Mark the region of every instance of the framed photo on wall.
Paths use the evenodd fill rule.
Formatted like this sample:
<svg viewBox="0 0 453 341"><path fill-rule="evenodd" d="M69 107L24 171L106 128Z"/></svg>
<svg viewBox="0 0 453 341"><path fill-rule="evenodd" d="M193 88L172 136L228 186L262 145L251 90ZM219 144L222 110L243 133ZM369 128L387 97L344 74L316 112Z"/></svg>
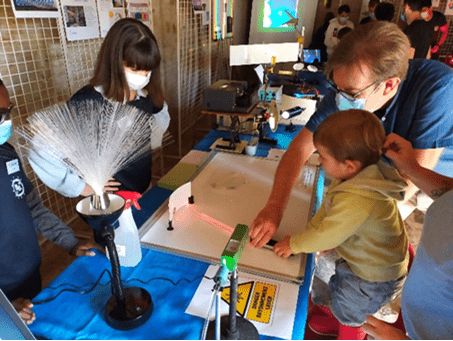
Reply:
<svg viewBox="0 0 453 341"><path fill-rule="evenodd" d="M48 17L51 18L60 16L57 0L11 0L12 5L14 14L15 14L16 18L44 18Z"/></svg>

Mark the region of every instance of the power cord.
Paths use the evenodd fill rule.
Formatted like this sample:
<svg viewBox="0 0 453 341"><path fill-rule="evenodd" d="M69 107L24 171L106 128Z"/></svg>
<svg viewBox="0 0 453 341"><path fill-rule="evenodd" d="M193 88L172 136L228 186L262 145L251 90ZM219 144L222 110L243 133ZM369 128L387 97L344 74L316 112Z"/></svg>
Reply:
<svg viewBox="0 0 453 341"><path fill-rule="evenodd" d="M63 283L55 287L48 286L47 289L56 290L63 286L69 286L74 288L67 288L63 289L54 296L50 298L38 301L31 301L35 305L39 305L47 303L52 301L58 297L62 293L66 291L81 294L87 294L93 291L100 282L105 273L109 274L110 280L102 285L107 285L112 280L112 276L111 272L106 268L101 274L95 283L87 283L80 286L76 286L72 284L67 283ZM211 280L214 279L204 275L198 276L190 280L186 278L182 278L177 281L176 282L168 278L162 277L158 277L152 278L146 281L135 278L130 279L123 282L124 283L128 283L133 281L137 281L143 284L147 284L155 280L163 280L169 282L175 286L179 284L180 282L185 281L189 283L192 283L198 279L203 278ZM84 287L90 285L92 286L86 290L80 290Z"/></svg>

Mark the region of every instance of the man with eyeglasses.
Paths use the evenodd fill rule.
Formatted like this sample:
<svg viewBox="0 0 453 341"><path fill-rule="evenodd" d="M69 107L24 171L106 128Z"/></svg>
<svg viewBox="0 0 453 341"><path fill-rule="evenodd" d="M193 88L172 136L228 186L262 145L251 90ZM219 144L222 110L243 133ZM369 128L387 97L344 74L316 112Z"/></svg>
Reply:
<svg viewBox="0 0 453 341"><path fill-rule="evenodd" d="M327 116L339 110L362 109L374 112L380 119L387 134L395 133L410 141L416 152L417 161L425 168L434 169L444 147L453 146L453 70L440 62L423 59L409 60L410 43L406 35L394 24L382 21L359 26L344 37L335 49L325 69L331 88L307 124L294 139L280 162L276 172L273 188L267 203L254 220L251 226L251 244L260 249L272 238L279 226L292 189L304 164L315 150L312 139L315 128ZM411 183L405 195L405 200L411 197L418 189Z"/></svg>
<svg viewBox="0 0 453 341"><path fill-rule="evenodd" d="M0 79L0 191L1 195L0 216L1 221L0 230L0 287L16 309L26 324L32 323L35 318L35 314L30 308L34 305L29 301L41 291L41 279L40 274L41 254L36 231L67 250L72 254L78 256L84 255L92 257L95 253L89 249L95 247L95 243L91 241L79 241L75 236L73 230L54 215L44 206L42 200L26 176L18 156L13 146L7 142L12 133L11 106L7 89Z"/></svg>

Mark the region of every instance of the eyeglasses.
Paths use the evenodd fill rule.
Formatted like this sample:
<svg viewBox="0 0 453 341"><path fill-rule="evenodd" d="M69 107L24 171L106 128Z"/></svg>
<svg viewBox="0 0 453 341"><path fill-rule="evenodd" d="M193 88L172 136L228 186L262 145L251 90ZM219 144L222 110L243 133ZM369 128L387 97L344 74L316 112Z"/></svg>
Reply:
<svg viewBox="0 0 453 341"><path fill-rule="evenodd" d="M354 94L351 94L339 89L337 85L331 80L327 80L327 81L331 87L336 93L340 93L342 96L351 101L353 101L362 93L373 86L374 85L378 83L378 81L376 81L371 84L367 86L363 89L359 91Z"/></svg>
<svg viewBox="0 0 453 341"><path fill-rule="evenodd" d="M11 115L11 110L12 110L14 106L12 104L10 107L6 108L0 108L0 124L3 124L6 120L10 120Z"/></svg>

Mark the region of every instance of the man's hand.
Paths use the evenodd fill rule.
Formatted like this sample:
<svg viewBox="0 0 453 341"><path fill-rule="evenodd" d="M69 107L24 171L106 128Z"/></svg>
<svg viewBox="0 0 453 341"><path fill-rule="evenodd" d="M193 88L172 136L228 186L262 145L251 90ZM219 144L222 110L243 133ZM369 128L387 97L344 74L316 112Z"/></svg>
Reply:
<svg viewBox="0 0 453 341"><path fill-rule="evenodd" d="M275 254L285 259L289 257L289 256L293 254L293 252L290 247L290 236L288 235L289 236L285 236L282 240L275 244L273 250Z"/></svg>
<svg viewBox="0 0 453 341"><path fill-rule="evenodd" d="M367 321L362 327L365 332L376 340L409 340L409 338L400 330L396 328L385 322L378 319L373 316L367 316Z"/></svg>
<svg viewBox="0 0 453 341"><path fill-rule="evenodd" d="M277 230L280 222L280 220L278 216L272 208L270 210L266 205L260 212L257 216L252 223L250 230L251 245L258 248L262 248L273 236Z"/></svg>
<svg viewBox="0 0 453 341"><path fill-rule="evenodd" d="M91 256L89 257L95 256L95 252L91 251L90 249L94 248L102 250L99 245L98 245L94 242L90 240L83 241L79 240L79 242L70 250L70 254L76 256Z"/></svg>
<svg viewBox="0 0 453 341"><path fill-rule="evenodd" d="M19 315L22 319L27 325L31 324L36 318L35 313L30 309L34 306L33 305L30 300L22 298L17 298L11 302L14 308L15 308Z"/></svg>

